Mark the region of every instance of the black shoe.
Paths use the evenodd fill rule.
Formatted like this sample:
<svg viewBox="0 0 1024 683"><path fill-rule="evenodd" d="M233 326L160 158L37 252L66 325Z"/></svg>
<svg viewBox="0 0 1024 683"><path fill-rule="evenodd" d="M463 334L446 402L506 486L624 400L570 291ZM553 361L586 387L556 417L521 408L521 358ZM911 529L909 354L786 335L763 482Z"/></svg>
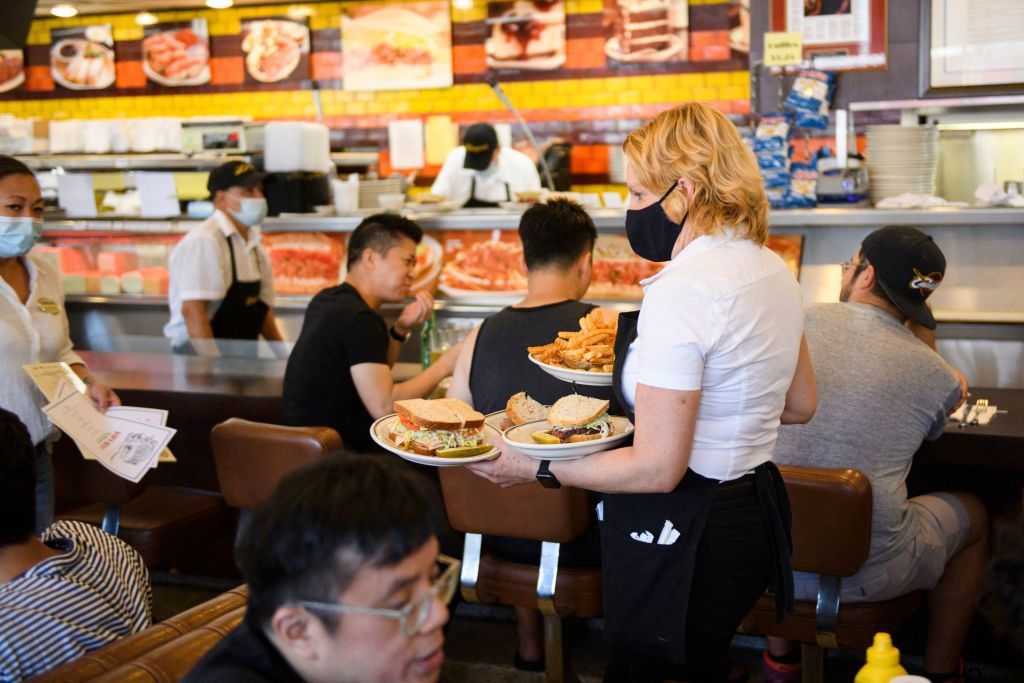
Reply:
<svg viewBox="0 0 1024 683"><path fill-rule="evenodd" d="M514 666L517 670L531 672L541 672L545 671L545 661L543 657L533 660L529 660L523 659L517 651L513 661Z"/></svg>

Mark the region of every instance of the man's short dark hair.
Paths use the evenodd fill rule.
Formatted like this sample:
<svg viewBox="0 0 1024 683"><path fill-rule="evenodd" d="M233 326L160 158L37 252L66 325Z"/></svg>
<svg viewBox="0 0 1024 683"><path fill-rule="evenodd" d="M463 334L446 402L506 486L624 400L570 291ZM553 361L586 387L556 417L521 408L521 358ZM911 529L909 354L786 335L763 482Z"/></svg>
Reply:
<svg viewBox="0 0 1024 683"><path fill-rule="evenodd" d="M267 627L278 607L301 600L336 602L363 568L394 566L435 536L439 521L437 498L422 475L406 470L382 455L336 453L285 477L268 500L245 523L237 546L238 562L249 587L248 618L261 627ZM327 629L334 631L339 618L317 613Z"/></svg>
<svg viewBox="0 0 1024 683"><path fill-rule="evenodd" d="M396 214L377 214L365 218L352 233L348 241L347 267L350 269L359 262L365 249L369 248L381 255L385 255L391 248L397 244L402 236L410 238L418 245L423 238L423 230L417 223Z"/></svg>
<svg viewBox="0 0 1024 683"><path fill-rule="evenodd" d="M36 478L35 465L35 451L28 430L16 414L0 409L0 459L0 544L0 548L26 542L34 533L36 524L35 491Z"/></svg>
<svg viewBox="0 0 1024 683"><path fill-rule="evenodd" d="M557 198L530 207L522 216L518 231L524 250L524 258L528 270L550 267L566 270L583 254L593 249L597 235L593 221L582 205L567 199Z"/></svg>

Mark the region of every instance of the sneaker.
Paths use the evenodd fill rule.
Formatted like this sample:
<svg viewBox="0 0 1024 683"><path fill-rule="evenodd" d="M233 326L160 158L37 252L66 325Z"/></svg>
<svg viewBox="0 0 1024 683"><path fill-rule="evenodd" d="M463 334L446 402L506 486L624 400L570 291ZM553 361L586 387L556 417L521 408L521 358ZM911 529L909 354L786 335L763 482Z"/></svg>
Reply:
<svg viewBox="0 0 1024 683"><path fill-rule="evenodd" d="M800 683L802 676L802 665L800 662L792 663L784 663L778 662L771 658L768 652L763 652L763 680L767 683Z"/></svg>

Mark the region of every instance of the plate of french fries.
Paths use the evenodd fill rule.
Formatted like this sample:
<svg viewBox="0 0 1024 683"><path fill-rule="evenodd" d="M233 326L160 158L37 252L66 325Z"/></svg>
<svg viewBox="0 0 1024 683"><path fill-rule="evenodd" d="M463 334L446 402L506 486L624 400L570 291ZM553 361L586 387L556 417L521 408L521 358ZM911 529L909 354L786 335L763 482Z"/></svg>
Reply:
<svg viewBox="0 0 1024 683"><path fill-rule="evenodd" d="M549 374L561 380L589 386L610 386L612 382L612 373L614 362L614 343L617 330L617 316L595 308L580 320L580 329L576 331L560 331L554 341L545 345L528 347L530 359Z"/></svg>

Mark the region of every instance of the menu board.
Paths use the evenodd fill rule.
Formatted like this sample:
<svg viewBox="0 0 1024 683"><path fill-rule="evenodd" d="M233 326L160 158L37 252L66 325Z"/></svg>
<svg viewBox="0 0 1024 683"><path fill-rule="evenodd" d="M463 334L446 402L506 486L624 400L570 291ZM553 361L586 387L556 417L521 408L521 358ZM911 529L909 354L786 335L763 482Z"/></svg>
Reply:
<svg viewBox="0 0 1024 683"><path fill-rule="evenodd" d="M596 241L593 254L592 280L586 296L593 298L602 298L636 300L642 298L643 292L640 281L656 274L665 265L642 259L633 252L625 235L621 234L600 234Z"/></svg>
<svg viewBox="0 0 1024 683"><path fill-rule="evenodd" d="M485 44L487 67L497 70L555 70L566 62L566 20L563 0L518 0L514 2L488 2L488 16L487 23L490 32Z"/></svg>
<svg viewBox="0 0 1024 683"><path fill-rule="evenodd" d="M335 286L345 277L346 235L315 232L263 234L262 240L271 263L275 293L283 295L312 295L327 287Z"/></svg>
<svg viewBox="0 0 1024 683"><path fill-rule="evenodd" d="M297 20L285 17L247 18L241 22L242 49L245 65L246 83L273 83L285 81L306 80L310 78L309 54L310 50L310 33L307 20Z"/></svg>
<svg viewBox="0 0 1024 683"><path fill-rule="evenodd" d="M514 299L525 295L527 287L522 245L516 230L495 230L491 231L445 231L441 233L441 243L443 247L444 263L440 276L439 291L447 297L462 299L484 301L494 299Z"/></svg>
<svg viewBox="0 0 1024 683"><path fill-rule="evenodd" d="M64 88L75 90L97 90L107 88L114 84L116 78L114 44L110 23L87 26L51 30L50 66L52 76L56 84Z"/></svg>
<svg viewBox="0 0 1024 683"><path fill-rule="evenodd" d="M453 83L452 58L452 35L449 3L445 0L394 4L352 4L344 6L341 22L343 66L343 86L344 90L369 91L451 87Z"/></svg>
<svg viewBox="0 0 1024 683"><path fill-rule="evenodd" d="M22 50L14 49L8 50L0 50L0 92L7 92L17 87L23 83L25 79L24 64L24 59Z"/></svg>
<svg viewBox="0 0 1024 683"><path fill-rule="evenodd" d="M142 44L143 68L147 79L161 85L173 87L202 85L210 82L210 45L206 19L195 19L188 22L163 23L145 27Z"/></svg>
<svg viewBox="0 0 1024 683"><path fill-rule="evenodd" d="M609 66L627 63L655 63L687 61L689 56L688 33L689 22L688 9L688 0L605 0L605 24L608 37L604 47Z"/></svg>

